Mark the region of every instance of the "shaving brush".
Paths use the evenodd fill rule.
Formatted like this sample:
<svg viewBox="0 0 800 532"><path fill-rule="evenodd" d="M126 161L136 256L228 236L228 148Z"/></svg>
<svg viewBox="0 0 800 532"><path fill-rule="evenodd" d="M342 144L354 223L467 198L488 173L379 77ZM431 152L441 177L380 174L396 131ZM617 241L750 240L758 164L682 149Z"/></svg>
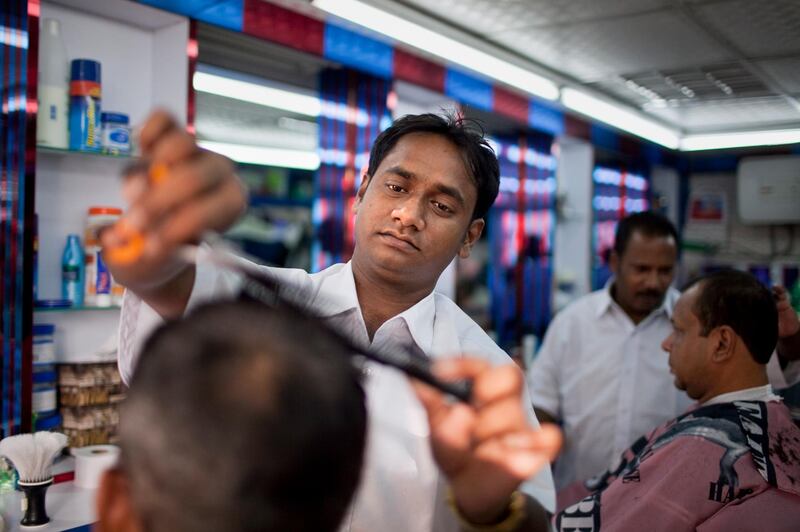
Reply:
<svg viewBox="0 0 800 532"><path fill-rule="evenodd" d="M52 484L52 464L54 459L66 445L67 437L63 434L43 431L32 434L25 434L10 436L0 441L0 456L4 456L13 464L19 475L18 484L24 495L22 503L24 515L20 523L24 527L34 527L43 525L51 521L46 513L45 502L46 489Z"/></svg>

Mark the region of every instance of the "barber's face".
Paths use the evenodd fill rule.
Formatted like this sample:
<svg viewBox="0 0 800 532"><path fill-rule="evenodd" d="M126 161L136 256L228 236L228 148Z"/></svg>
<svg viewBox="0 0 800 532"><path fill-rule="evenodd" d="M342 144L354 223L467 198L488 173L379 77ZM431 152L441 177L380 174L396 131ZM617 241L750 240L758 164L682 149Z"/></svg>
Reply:
<svg viewBox="0 0 800 532"><path fill-rule="evenodd" d="M477 189L467 172L462 155L456 146L442 136L428 133L413 133L402 137L382 161L373 176L366 176L358 192L356 207L357 218L355 227L356 245L353 260L360 267L414 285L433 285L443 270L457 254L462 257L468 257L471 247L481 234L484 224L483 220L470 220L477 200Z"/></svg>
<svg viewBox="0 0 800 532"><path fill-rule="evenodd" d="M692 310L699 293L699 287L695 285L684 293L677 302L672 315L672 332L662 343L662 349L669 353L669 362L670 370L674 376L674 384L678 389L686 391L690 398L697 400L704 396L711 380L709 373L710 356L709 349L710 341L708 337L701 336L702 328L700 321Z"/></svg>
<svg viewBox="0 0 800 532"><path fill-rule="evenodd" d="M615 297L618 303L630 314L643 318L662 304L666 292L674 277L677 254L677 247L674 239L670 236L647 236L635 230L631 235L622 257L613 252L610 265L615 275Z"/></svg>

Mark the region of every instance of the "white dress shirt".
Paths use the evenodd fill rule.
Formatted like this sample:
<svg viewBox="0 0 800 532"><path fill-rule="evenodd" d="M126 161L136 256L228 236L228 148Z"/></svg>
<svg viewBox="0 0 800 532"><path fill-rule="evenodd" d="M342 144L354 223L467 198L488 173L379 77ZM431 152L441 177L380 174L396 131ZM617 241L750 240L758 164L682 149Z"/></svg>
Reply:
<svg viewBox="0 0 800 532"><path fill-rule="evenodd" d="M557 489L561 489L574 481L586 479L608 468L619 455L639 436L683 412L692 402L686 395L675 388L669 371L667 354L659 346L671 331L670 317L672 307L680 293L670 287L662 305L637 325L610 296L610 282L606 288L592 293L576 301L555 316L548 329L541 348L529 372L529 385L534 406L552 412L563 422L565 445L554 470Z"/></svg>
<svg viewBox="0 0 800 532"><path fill-rule="evenodd" d="M528 375L528 383L534 406L549 411L562 421L565 438L565 445L554 469L556 488L562 489L575 481L587 479L611 467L618 456L638 438L665 422L681 414L694 403L684 392L677 389L668 364L668 354L662 350L661 343L672 331L670 320L672 309L681 292L669 287L661 306L636 325L610 295L613 278L604 288L577 300L554 317ZM767 369L771 382L778 388L786 385L777 358L773 356Z"/></svg>
<svg viewBox="0 0 800 532"><path fill-rule="evenodd" d="M428 440L429 430L425 411L418 402L405 376L399 372L376 364L369 364L365 381L369 418L368 439L362 480L352 507L341 529L356 532L399 532L456 531L459 527L446 502L445 483L434 462ZM378 348L387 343L400 343L432 357L469 355L481 357L495 364L511 363L509 357L486 335L484 331L447 297L434 292L417 304L381 325L373 337L372 346ZM370 344L357 297L351 266L347 263L335 265L319 273L309 274L301 270L269 268L270 273L280 279L303 287L313 294L311 305L322 302L322 313L330 323L366 346ZM140 349L149 332L162 321L153 310L131 293L126 293L122 311L119 360L120 371L126 383L130 378ZM203 302L235 293L240 282L238 276L216 267L201 257L193 290L189 303L189 309ZM536 499L551 513L555 507L555 492L550 469L546 468L524 483L521 489ZM526 390L523 398L532 424L538 425Z"/></svg>

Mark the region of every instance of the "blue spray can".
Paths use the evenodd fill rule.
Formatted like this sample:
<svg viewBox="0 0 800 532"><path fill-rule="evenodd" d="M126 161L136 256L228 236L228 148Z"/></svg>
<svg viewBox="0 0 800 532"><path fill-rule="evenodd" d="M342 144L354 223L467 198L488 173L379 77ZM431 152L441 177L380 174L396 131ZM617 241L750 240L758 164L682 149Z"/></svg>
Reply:
<svg viewBox="0 0 800 532"><path fill-rule="evenodd" d="M100 151L102 147L101 120L101 66L99 62L88 59L76 59L71 62L69 121L69 147L74 150L93 151Z"/></svg>
<svg viewBox="0 0 800 532"><path fill-rule="evenodd" d="M82 306L84 299L84 281L85 277L84 254L78 235L74 234L68 235L62 258L62 298L71 301L73 306Z"/></svg>

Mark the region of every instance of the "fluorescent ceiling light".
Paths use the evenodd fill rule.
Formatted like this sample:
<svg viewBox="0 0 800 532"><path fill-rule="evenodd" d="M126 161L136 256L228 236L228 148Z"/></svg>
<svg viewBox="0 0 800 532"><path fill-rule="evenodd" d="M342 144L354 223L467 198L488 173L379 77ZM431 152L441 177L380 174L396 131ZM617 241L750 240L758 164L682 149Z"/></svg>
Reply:
<svg viewBox="0 0 800 532"><path fill-rule="evenodd" d="M569 88L563 88L561 98L562 104L568 108L615 127L672 149L678 149L680 138L678 132L647 119L635 113L580 91Z"/></svg>
<svg viewBox="0 0 800 532"><path fill-rule="evenodd" d="M320 164L319 155L313 151L309 151L273 148L208 141L199 141L198 145L203 148L220 154L240 163L252 164L309 170L317 170Z"/></svg>
<svg viewBox="0 0 800 532"><path fill-rule="evenodd" d="M800 143L800 129L791 129L789 130L768 130L745 132L688 135L681 140L680 149L684 151L690 151L720 149L756 146L778 145Z"/></svg>
<svg viewBox="0 0 800 532"><path fill-rule="evenodd" d="M453 39L356 0L313 0L312 5L336 16L377 32L471 70L545 99L556 100L559 94L558 86L551 80Z"/></svg>
<svg viewBox="0 0 800 532"><path fill-rule="evenodd" d="M198 91L222 96L269 107L286 110L295 113L315 117L319 116L321 107L319 98L311 96L265 86L203 72L195 72L193 79L194 89Z"/></svg>

